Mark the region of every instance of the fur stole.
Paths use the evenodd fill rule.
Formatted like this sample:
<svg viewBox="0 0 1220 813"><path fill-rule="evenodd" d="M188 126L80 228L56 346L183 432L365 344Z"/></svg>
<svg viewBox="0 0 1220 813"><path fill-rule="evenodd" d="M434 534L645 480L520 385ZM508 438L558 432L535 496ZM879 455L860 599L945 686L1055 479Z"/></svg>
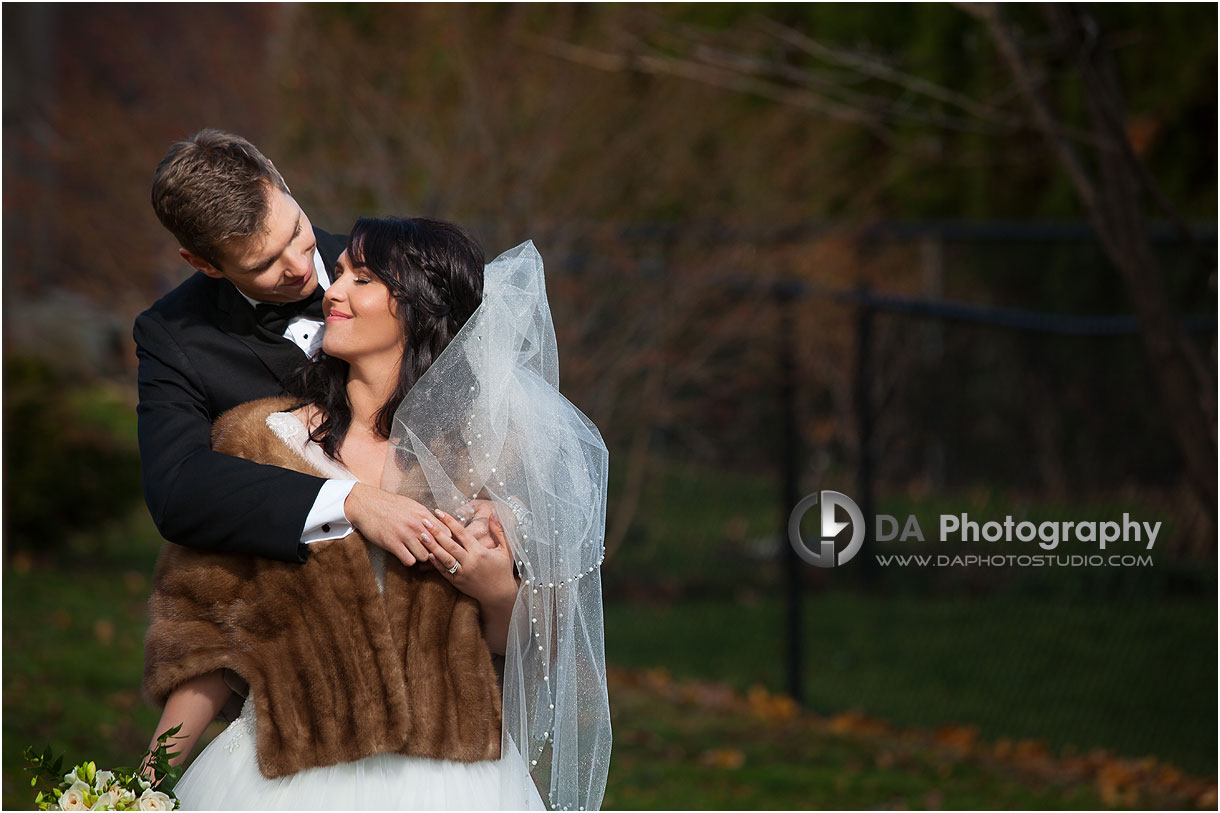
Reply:
<svg viewBox="0 0 1220 813"><path fill-rule="evenodd" d="M500 757L501 695L491 655L481 629L478 602L453 587L430 566L407 567L387 555L384 594L379 591L364 539L354 532L343 539L313 543L306 564L282 562L242 554L206 552L167 543L157 561L145 645L144 696L162 708L170 691L185 680L219 669L231 669L249 684L255 703L257 750L260 772L270 778L386 752L471 762ZM213 432L216 451L317 475L307 462L267 427L266 416L293 406L281 396L243 404L220 417Z"/></svg>

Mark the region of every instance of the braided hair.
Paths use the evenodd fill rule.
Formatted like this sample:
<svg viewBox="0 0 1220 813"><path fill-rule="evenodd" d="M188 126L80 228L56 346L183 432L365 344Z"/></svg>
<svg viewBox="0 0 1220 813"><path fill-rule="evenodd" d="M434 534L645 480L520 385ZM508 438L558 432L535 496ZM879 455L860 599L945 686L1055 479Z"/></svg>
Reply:
<svg viewBox="0 0 1220 813"><path fill-rule="evenodd" d="M409 390L441 353L482 302L485 256L480 245L461 228L449 222L426 218L361 218L353 226L346 249L353 265L363 265L388 287L406 338L397 384L389 398L375 414L374 431L385 440L389 437L395 411ZM322 353L316 361L305 364L289 382L288 392L321 409L326 417L310 435L332 459L339 459L338 451L353 420L346 387L349 363Z"/></svg>

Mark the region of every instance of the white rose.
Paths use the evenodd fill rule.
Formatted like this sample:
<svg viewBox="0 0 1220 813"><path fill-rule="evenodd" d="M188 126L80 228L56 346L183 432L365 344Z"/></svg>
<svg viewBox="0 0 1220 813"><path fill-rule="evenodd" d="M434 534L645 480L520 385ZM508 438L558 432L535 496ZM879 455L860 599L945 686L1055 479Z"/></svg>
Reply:
<svg viewBox="0 0 1220 813"><path fill-rule="evenodd" d="M63 810L87 810L88 808L85 803L85 796L89 789L88 785L82 781L78 780L73 783L71 787L62 794L59 801L60 808Z"/></svg>
<svg viewBox="0 0 1220 813"><path fill-rule="evenodd" d="M102 770L95 773L94 781L93 785L96 790L105 790L114 781L114 773Z"/></svg>
<svg viewBox="0 0 1220 813"><path fill-rule="evenodd" d="M95 811L108 810L112 810L116 808L116 801L112 792L107 792L100 795L93 805L88 809Z"/></svg>
<svg viewBox="0 0 1220 813"><path fill-rule="evenodd" d="M139 799L139 809L143 811L168 811L174 809L174 804L165 793L148 789L143 792Z"/></svg>

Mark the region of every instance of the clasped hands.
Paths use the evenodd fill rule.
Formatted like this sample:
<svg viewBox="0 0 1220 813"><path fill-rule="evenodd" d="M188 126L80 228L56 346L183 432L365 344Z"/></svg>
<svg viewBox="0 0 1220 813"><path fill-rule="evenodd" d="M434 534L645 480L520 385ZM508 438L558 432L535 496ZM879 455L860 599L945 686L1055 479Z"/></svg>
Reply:
<svg viewBox="0 0 1220 813"><path fill-rule="evenodd" d="M516 594L518 584L513 575L513 555L503 526L494 512L494 503L488 500L472 499L465 505L475 511L467 524L444 511L434 511L415 500L363 484L356 484L345 502L345 514L363 536L409 566L428 562L460 590L483 604L502 601Z"/></svg>

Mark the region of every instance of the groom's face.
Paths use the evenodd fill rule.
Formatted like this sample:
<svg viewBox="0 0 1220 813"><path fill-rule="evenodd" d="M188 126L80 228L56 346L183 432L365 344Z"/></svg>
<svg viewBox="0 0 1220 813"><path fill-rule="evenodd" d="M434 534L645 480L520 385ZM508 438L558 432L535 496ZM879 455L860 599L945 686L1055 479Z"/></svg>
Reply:
<svg viewBox="0 0 1220 813"><path fill-rule="evenodd" d="M312 295L318 284L314 263L316 240L309 219L292 197L278 189L272 189L268 194L269 211L263 230L249 239L229 242L224 248L217 267L204 261L201 266L194 255L183 255L194 266L210 276L227 279L244 294L258 301L280 303L298 301Z"/></svg>

